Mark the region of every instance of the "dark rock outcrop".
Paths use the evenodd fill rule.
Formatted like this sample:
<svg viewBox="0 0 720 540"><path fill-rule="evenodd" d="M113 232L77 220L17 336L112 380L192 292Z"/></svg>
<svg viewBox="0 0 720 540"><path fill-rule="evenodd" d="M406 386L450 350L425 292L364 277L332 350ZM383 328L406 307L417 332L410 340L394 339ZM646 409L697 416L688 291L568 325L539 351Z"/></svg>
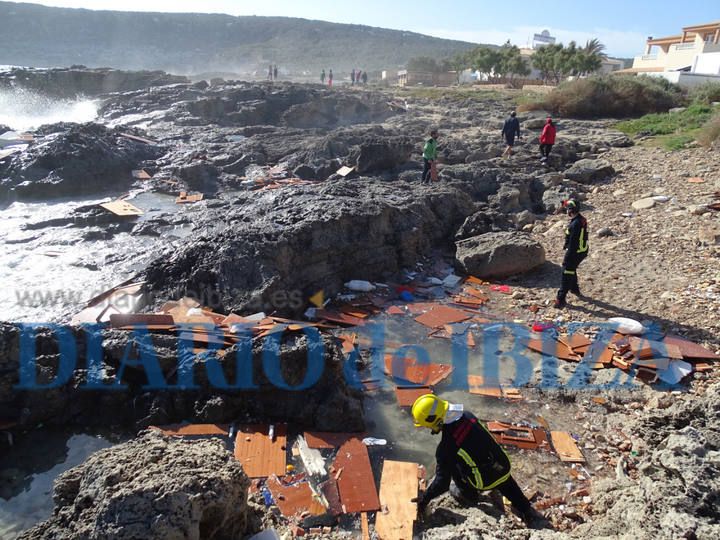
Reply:
<svg viewBox="0 0 720 540"><path fill-rule="evenodd" d="M224 441L215 439L189 441L149 432L139 438L93 454L83 464L65 472L56 480L53 490L55 509L52 517L20 535L20 539L30 540L58 538L72 539L93 538L135 539L140 538L169 538L230 540L249 536L255 527L247 502L247 491L250 483L240 464L228 450Z"/></svg>
<svg viewBox="0 0 720 540"><path fill-rule="evenodd" d="M615 174L615 170L608 161L596 159L581 159L573 164L570 168L565 171L565 177L580 183L586 184L611 177Z"/></svg>

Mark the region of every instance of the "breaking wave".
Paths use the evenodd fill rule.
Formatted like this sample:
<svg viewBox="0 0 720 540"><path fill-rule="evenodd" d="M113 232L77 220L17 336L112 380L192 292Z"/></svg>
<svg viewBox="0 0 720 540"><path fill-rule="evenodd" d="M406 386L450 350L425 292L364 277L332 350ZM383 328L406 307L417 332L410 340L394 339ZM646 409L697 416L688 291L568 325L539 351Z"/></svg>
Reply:
<svg viewBox="0 0 720 540"><path fill-rule="evenodd" d="M17 131L31 130L41 125L62 122L76 122L80 123L94 120L97 116L98 102L89 99L63 100L55 99L32 91L20 89L0 89L0 125L4 124Z"/></svg>

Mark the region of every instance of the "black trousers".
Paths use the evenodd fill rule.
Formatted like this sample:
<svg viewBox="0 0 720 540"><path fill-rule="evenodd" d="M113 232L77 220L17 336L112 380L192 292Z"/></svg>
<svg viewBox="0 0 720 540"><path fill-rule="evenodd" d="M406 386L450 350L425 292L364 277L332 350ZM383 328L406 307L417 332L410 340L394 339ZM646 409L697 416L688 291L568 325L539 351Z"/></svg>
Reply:
<svg viewBox="0 0 720 540"><path fill-rule="evenodd" d="M583 254L565 258L562 267L561 285L557 295L558 300L565 301L568 292L579 293L579 287L577 275L577 268L587 255Z"/></svg>
<svg viewBox="0 0 720 540"><path fill-rule="evenodd" d="M542 143L544 144L540 144L540 150L541 156L546 158L549 157L553 144L548 144Z"/></svg>
<svg viewBox="0 0 720 540"><path fill-rule="evenodd" d="M423 158L424 166L422 177L422 182L429 182L431 178L431 162L425 158Z"/></svg>
<svg viewBox="0 0 720 540"><path fill-rule="evenodd" d="M522 514L527 513L531 508L531 504L527 498L523 493L521 489L511 475L507 480L495 488L506 498L510 501L513 506L517 510ZM455 485L462 496L470 502L475 502L479 500L479 491L463 483L455 483Z"/></svg>

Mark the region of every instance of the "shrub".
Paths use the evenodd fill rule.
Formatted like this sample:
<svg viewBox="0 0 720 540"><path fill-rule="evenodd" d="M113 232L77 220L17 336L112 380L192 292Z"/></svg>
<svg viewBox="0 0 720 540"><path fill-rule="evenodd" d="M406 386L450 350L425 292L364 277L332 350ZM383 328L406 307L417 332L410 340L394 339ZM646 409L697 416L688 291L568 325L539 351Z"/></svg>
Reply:
<svg viewBox="0 0 720 540"><path fill-rule="evenodd" d="M720 114L716 114L710 119L700 131L696 138L697 141L702 145L709 148L717 141L720 140Z"/></svg>
<svg viewBox="0 0 720 540"><path fill-rule="evenodd" d="M720 102L720 84L718 83L706 82L694 88L689 93L689 97L694 101L707 104L710 104L714 102Z"/></svg>
<svg viewBox="0 0 720 540"><path fill-rule="evenodd" d="M673 84L662 78L639 76L615 76L590 77L562 83L538 103L541 107L561 116L579 118L592 118L609 117L618 118L644 115L650 113L663 112L684 103L685 99L679 86Z"/></svg>
<svg viewBox="0 0 720 540"><path fill-rule="evenodd" d="M628 135L662 135L677 134L700 128L709 120L712 115L712 108L707 105L699 103L694 103L683 111L671 113L659 113L649 114L637 119L621 122L615 126Z"/></svg>

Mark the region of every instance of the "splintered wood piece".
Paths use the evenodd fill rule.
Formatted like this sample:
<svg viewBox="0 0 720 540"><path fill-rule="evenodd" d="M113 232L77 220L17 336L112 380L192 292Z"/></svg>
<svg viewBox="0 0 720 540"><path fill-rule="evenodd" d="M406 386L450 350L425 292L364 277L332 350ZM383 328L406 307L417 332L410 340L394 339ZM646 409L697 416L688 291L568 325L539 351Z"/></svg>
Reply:
<svg viewBox="0 0 720 540"><path fill-rule="evenodd" d="M439 328L445 326L443 325L464 321L471 318L471 315L465 311L442 305L434 305L429 311L414 319L419 323L430 328Z"/></svg>
<svg viewBox="0 0 720 540"><path fill-rule="evenodd" d="M171 424L173 425L154 426L150 426L150 429L159 430L163 435L170 436L207 436L216 435L227 436L229 432L229 425L223 424Z"/></svg>
<svg viewBox="0 0 720 540"><path fill-rule="evenodd" d="M179 197L175 199L176 204L185 204L198 202L203 200L204 196L202 193L190 194L185 193L187 192L181 192Z"/></svg>
<svg viewBox="0 0 720 540"><path fill-rule="evenodd" d="M121 200L117 200L106 203L101 203L100 206L111 212L116 215L121 216L139 216L143 215L143 211L131 204L125 201Z"/></svg>
<svg viewBox="0 0 720 540"><path fill-rule="evenodd" d="M326 509L318 500L312 491L307 481L300 482L290 485L283 484L277 477L273 475L267 479L266 485L272 495L274 501L284 516L289 518L301 514L308 513L311 515L321 515L325 513Z"/></svg>
<svg viewBox="0 0 720 540"><path fill-rule="evenodd" d="M417 515L417 504L409 501L418 496L419 483L417 463L402 462L386 460L383 465L382 475L379 498L382 511L378 512L376 516L375 529L380 540L413 540L413 525Z"/></svg>
<svg viewBox="0 0 720 540"><path fill-rule="evenodd" d="M317 319L321 319L349 326L363 326L365 323L364 319L346 314L339 311L333 311L321 309L317 309L315 315Z"/></svg>
<svg viewBox="0 0 720 540"><path fill-rule="evenodd" d="M355 170L355 168L353 167L344 166L339 169L336 172L339 176L344 177L348 176L349 174Z"/></svg>
<svg viewBox="0 0 720 540"><path fill-rule="evenodd" d="M236 459L240 461L247 476L251 478L265 478L272 475L283 476L286 470L286 448L287 426L283 424L276 424L274 431L274 440L270 440L269 433L269 425L243 425L238 428L238 432L236 436L234 454Z"/></svg>
<svg viewBox="0 0 720 540"><path fill-rule="evenodd" d="M585 463L585 458L572 437L568 432L558 431L552 431L550 432L552 444L556 451L562 461L566 462Z"/></svg>
<svg viewBox="0 0 720 540"><path fill-rule="evenodd" d="M593 364L593 368L597 367L600 368L609 366L612 362L613 356L613 351L609 346L595 340L584 353L584 360Z"/></svg>
<svg viewBox="0 0 720 540"><path fill-rule="evenodd" d="M547 350L543 350L544 340L534 339L535 340L528 340L527 347L532 350L540 353L546 355L554 356L565 361L572 361L576 362L580 360L579 356L573 353L565 344L558 342L550 343L544 346L548 349Z"/></svg>
<svg viewBox="0 0 720 540"><path fill-rule="evenodd" d="M503 396L502 390L498 382L491 384L486 384L482 376L468 375L469 393L476 395L480 395L488 397L502 398Z"/></svg>
<svg viewBox="0 0 720 540"><path fill-rule="evenodd" d="M420 396L433 393L432 389L428 386L402 387L398 386L396 389L396 395L399 407L411 407Z"/></svg>
<svg viewBox="0 0 720 540"><path fill-rule="evenodd" d="M671 335L667 335L663 340L666 345L674 345L678 346L684 359L711 360L717 360L720 358L715 353L700 345L679 336Z"/></svg>
<svg viewBox="0 0 720 540"><path fill-rule="evenodd" d="M309 448L318 449L333 449L341 446L349 440L355 438L362 440L367 435L365 432L357 433L346 433L324 432L314 431L316 432L305 432L304 436Z"/></svg>
<svg viewBox="0 0 720 540"><path fill-rule="evenodd" d="M387 314L392 315L401 315L405 313L405 312L401 307L393 305L394 306L389 306L386 311Z"/></svg>
<svg viewBox="0 0 720 540"><path fill-rule="evenodd" d="M110 314L110 322L111 326L116 328L123 327L130 327L139 326L143 327L154 326L167 326L172 327L174 324L174 320L171 315L163 314Z"/></svg>
<svg viewBox="0 0 720 540"><path fill-rule="evenodd" d="M374 478L366 445L359 439L353 438L343 444L340 448L334 462L334 470L342 469L342 473L337 480L341 500L345 513L376 511L380 509L380 505Z"/></svg>
<svg viewBox="0 0 720 540"><path fill-rule="evenodd" d="M577 348L585 347L589 346L593 342L584 335L578 332L577 332L569 336L559 336L558 341L563 344L568 348L574 350Z"/></svg>
<svg viewBox="0 0 720 540"><path fill-rule="evenodd" d="M338 489L337 482L331 474L327 480L319 485L320 490L328 504L328 512L333 516L337 516L343 513L342 505Z"/></svg>
<svg viewBox="0 0 720 540"><path fill-rule="evenodd" d="M487 423L487 428L499 444L514 446L524 449L530 449L535 450L548 447L547 435L544 429L533 428L500 422L492 421Z"/></svg>
<svg viewBox="0 0 720 540"><path fill-rule="evenodd" d="M444 380L451 374L453 370L452 366L444 364L418 364L413 358L401 358L395 359L393 355L387 354L385 357L385 372L392 378L420 385L435 386Z"/></svg>
<svg viewBox="0 0 720 540"><path fill-rule="evenodd" d="M153 177L143 169L139 169L141 170L135 170L131 171L133 178L141 180L147 180Z"/></svg>
<svg viewBox="0 0 720 540"><path fill-rule="evenodd" d="M483 285L487 283L488 282L483 281L483 280L471 275L466 278L466 282L478 285Z"/></svg>

